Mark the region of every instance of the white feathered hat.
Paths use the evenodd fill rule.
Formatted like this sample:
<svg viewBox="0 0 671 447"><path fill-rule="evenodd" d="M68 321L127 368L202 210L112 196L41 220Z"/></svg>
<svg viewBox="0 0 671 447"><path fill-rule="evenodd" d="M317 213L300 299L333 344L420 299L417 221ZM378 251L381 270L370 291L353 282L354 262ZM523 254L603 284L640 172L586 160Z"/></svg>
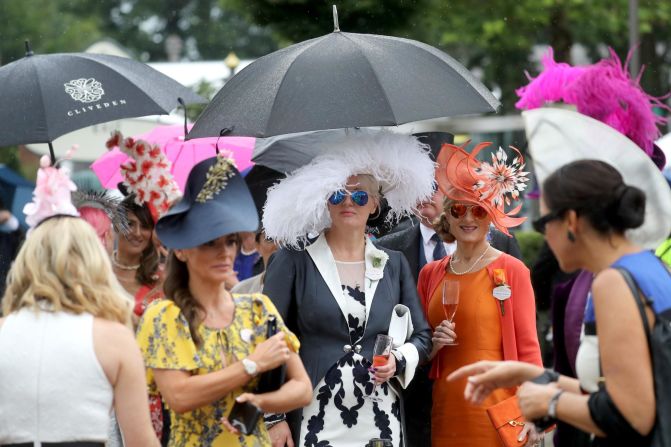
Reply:
<svg viewBox="0 0 671 447"><path fill-rule="evenodd" d="M383 130L372 133L356 133L345 135L340 140L326 143L319 151L320 155L304 166L296 170L269 190L263 212L263 225L266 235L281 245L297 248L306 242L308 234L320 233L332 224L327 206L327 199L334 192L345 188L348 177L360 174L371 174L380 184L382 196L386 199L390 209L386 218L387 222L392 222L412 213L419 202L429 200L434 190L434 175L435 165L429 156L429 148L414 137Z"/></svg>

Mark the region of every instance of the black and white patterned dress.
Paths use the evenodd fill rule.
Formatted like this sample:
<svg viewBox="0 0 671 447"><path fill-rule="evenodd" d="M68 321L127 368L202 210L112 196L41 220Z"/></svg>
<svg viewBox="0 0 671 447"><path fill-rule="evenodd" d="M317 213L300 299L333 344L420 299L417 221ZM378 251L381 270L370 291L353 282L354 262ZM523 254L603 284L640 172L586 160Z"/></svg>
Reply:
<svg viewBox="0 0 671 447"><path fill-rule="evenodd" d="M330 367L325 376L315 388L312 402L303 411L303 419L301 425L301 437L302 447L364 447L371 438L384 438L391 439L394 446L401 446L400 401L392 388L385 383L377 387L376 395L382 398L382 402L374 402L364 397L373 391L372 375L369 371L371 361L352 351L343 355L335 364ZM347 303L348 321L351 345L355 346L363 336L366 322L366 314L364 286L365 262L344 262L336 261L344 295Z"/></svg>

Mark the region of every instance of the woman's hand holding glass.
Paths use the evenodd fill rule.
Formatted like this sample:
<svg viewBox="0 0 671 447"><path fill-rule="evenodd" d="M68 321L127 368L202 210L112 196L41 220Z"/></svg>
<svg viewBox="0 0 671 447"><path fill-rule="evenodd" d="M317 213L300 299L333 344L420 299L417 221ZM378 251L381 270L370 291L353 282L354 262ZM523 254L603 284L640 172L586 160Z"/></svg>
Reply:
<svg viewBox="0 0 671 447"><path fill-rule="evenodd" d="M445 346L450 346L454 345L457 335L455 330L456 324L447 320L444 320L435 328L432 340L434 347L439 349Z"/></svg>
<svg viewBox="0 0 671 447"><path fill-rule="evenodd" d="M384 383L393 377L396 371L396 359L394 355L389 355L386 364L373 368L374 374L374 379L377 385Z"/></svg>
<svg viewBox="0 0 671 447"><path fill-rule="evenodd" d="M254 351L248 358L257 364L257 374L271 370L287 362L289 359L291 351L287 345L284 332L281 331L274 335L258 345Z"/></svg>

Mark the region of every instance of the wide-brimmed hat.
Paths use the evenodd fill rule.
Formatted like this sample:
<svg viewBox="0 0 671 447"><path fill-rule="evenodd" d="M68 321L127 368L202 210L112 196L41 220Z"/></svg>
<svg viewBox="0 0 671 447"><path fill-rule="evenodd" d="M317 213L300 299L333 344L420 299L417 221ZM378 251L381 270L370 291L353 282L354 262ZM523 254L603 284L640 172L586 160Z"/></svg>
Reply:
<svg viewBox="0 0 671 447"><path fill-rule="evenodd" d="M627 69L630 57L623 64L615 52L610 48L610 57L591 65L583 66L574 66L554 60L552 48L542 57L543 71L535 78L529 77L529 84L515 91L521 99L515 104L518 109L529 110L546 107L548 103L563 103L575 106L576 111L607 124L629 138L649 156L660 170L664 168L665 156L653 142L661 136L659 127L667 123L667 119L655 112L659 110L671 111L665 103L666 97L655 97L645 92L640 85L640 75L636 78L631 78Z"/></svg>
<svg viewBox="0 0 671 447"><path fill-rule="evenodd" d="M430 158L427 146L421 143L415 137L383 130L374 132L343 134L342 139L328 141L321 149L322 155L316 157L308 164L296 170L269 190L263 214L263 224L267 236L282 245L301 248L308 239L308 234L320 233L331 225L327 204L328 197L335 191L346 189L347 178L354 175L367 174L375 178L380 186L380 193L387 202L388 210L385 221L390 223L414 212L418 203L429 199L433 193L435 164Z"/></svg>
<svg viewBox="0 0 671 447"><path fill-rule="evenodd" d="M528 173L523 171L524 165L524 159L517 149L511 148L515 153L512 163L507 164L508 156L501 147L492 155L492 163L481 161L476 158L481 151L489 147L492 143L484 142L479 144L469 153L462 147L450 144L444 145L437 159L438 163L435 174L438 185L442 192L451 200L470 203L480 205L486 210L494 225L504 234L510 235L507 229L521 224L527 219L523 217L514 217L521 209L521 204L507 211L505 206L509 207L520 198L520 193L526 188L528 180Z"/></svg>
<svg viewBox="0 0 671 447"><path fill-rule="evenodd" d="M258 215L250 192L243 178L231 159L219 156L204 160L193 167L188 177L183 198L157 221L156 232L161 242L167 247L173 249L184 249L196 247L225 235L245 231L255 232L259 225Z"/></svg>
<svg viewBox="0 0 671 447"><path fill-rule="evenodd" d="M561 167L576 160L593 159L604 161L617 169L623 177L625 184L638 187L646 193L645 221L641 227L627 231L627 237L643 247L654 249L666 239L671 231L671 192L663 175L650 158L630 139L607 124L577 112L554 108L540 108L522 113L531 155L533 159L535 172L538 182L542 185L546 178Z"/></svg>

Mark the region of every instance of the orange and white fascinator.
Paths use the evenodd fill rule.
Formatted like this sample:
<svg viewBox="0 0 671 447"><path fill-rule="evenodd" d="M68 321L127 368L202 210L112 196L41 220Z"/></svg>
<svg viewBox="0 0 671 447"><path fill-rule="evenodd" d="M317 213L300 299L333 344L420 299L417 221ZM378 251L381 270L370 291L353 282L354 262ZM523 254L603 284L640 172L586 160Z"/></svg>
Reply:
<svg viewBox="0 0 671 447"><path fill-rule="evenodd" d="M526 189L528 181L528 172L523 171L525 165L523 157L517 148L511 147L514 154L512 161L508 164L509 156L501 147L491 155L491 163L477 159L478 154L493 144L489 142L479 143L469 154L464 148L470 141L462 147L451 144L444 144L438 156L435 175L439 188L449 199L460 202L465 202L482 206L487 212L497 229L509 236L508 228L518 226L527 219L523 217L514 217L521 210L522 204L514 206L514 202L520 198L520 193ZM511 206L515 207L506 211Z"/></svg>

